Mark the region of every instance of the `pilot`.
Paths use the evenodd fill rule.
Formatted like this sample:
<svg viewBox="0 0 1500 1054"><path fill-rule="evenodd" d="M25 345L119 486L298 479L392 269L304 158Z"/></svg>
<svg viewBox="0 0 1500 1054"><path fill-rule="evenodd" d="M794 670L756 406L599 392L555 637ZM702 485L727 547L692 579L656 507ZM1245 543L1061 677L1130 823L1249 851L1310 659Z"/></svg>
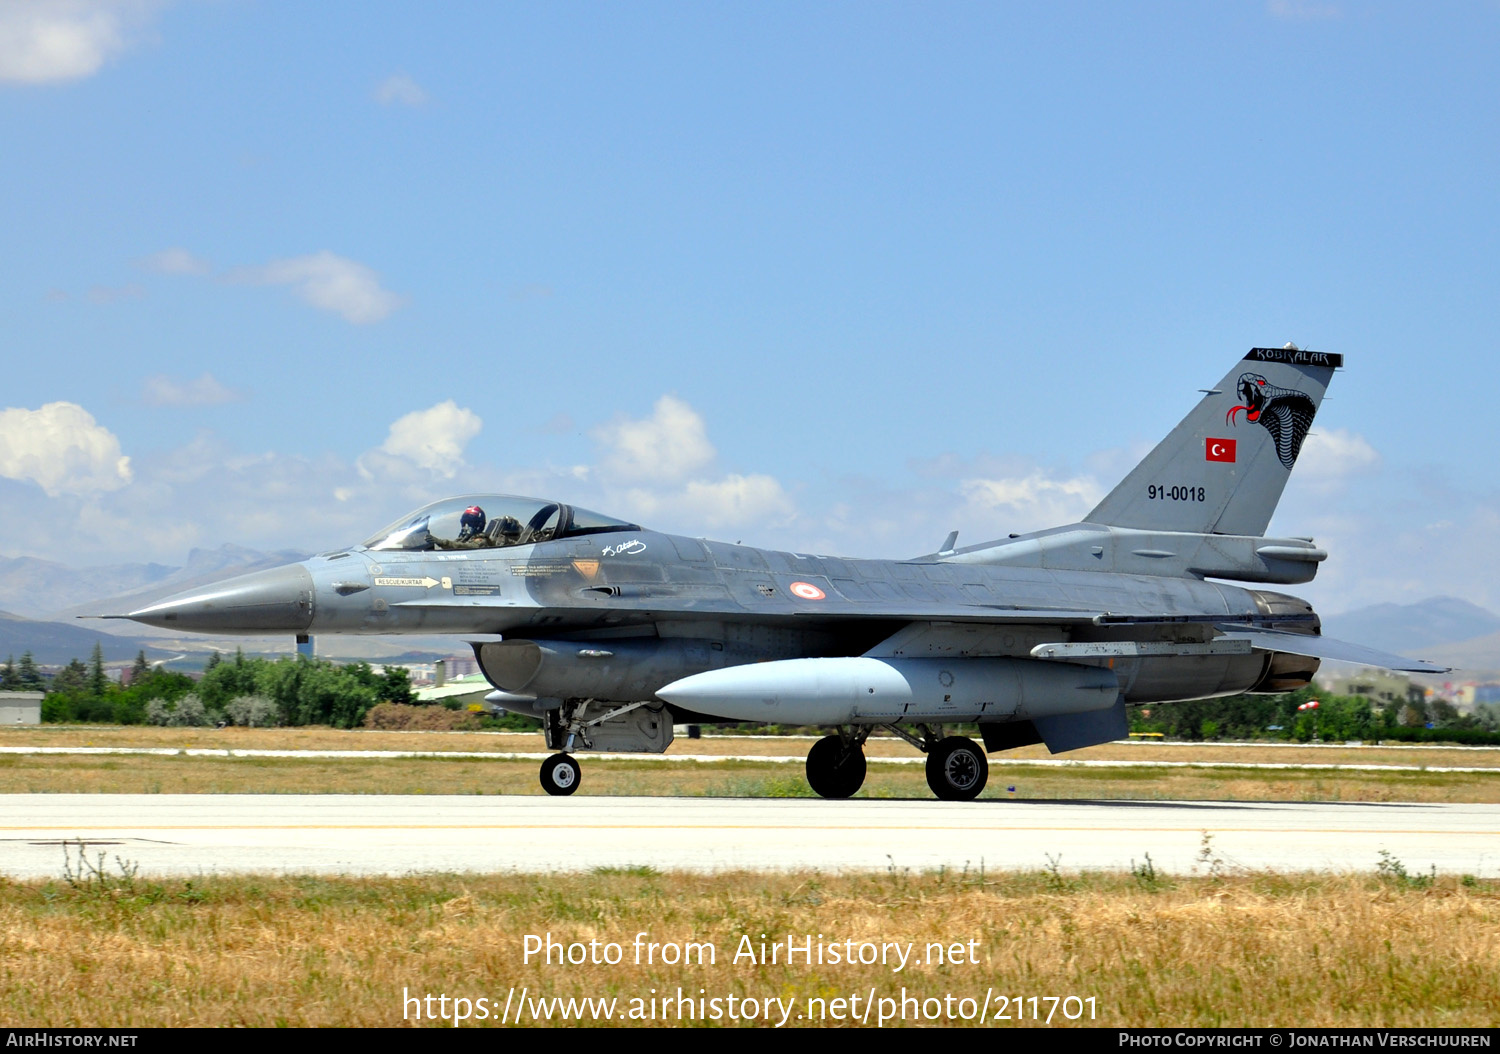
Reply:
<svg viewBox="0 0 1500 1054"><path fill-rule="evenodd" d="M486 514L482 508L476 505L467 508L460 517L460 528L457 538L451 541L439 539L435 542L440 549L464 549L488 547L493 544L484 531L487 521Z"/></svg>
<svg viewBox="0 0 1500 1054"><path fill-rule="evenodd" d="M483 509L477 505L466 508L460 519L460 529L457 541L463 542L483 534L487 519Z"/></svg>

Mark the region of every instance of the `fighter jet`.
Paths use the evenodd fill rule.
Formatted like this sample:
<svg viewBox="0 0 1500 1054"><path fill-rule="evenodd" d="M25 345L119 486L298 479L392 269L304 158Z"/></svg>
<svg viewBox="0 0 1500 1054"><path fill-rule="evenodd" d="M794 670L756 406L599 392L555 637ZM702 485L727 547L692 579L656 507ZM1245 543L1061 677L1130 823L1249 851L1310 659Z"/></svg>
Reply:
<svg viewBox="0 0 1500 1054"><path fill-rule="evenodd" d="M959 548L954 534L935 552L905 560L852 559L779 551L673 535L557 501L506 495L463 495L423 506L375 532L362 544L182 594L122 616L152 626L224 634L461 634L488 637L472 644L490 685L489 706L540 718L551 755L541 767L541 784L552 795L572 794L581 782L578 752L667 750L675 723L746 722L828 728L806 756L807 780L825 798L848 798L865 780L864 742L882 728L925 753L927 782L939 799L972 800L986 787L989 753L1042 742L1054 754L1126 737L1127 706L1252 693L1282 693L1306 686L1324 659L1423 673L1444 668L1325 638L1308 602L1260 586L1308 583L1327 554L1309 538L1264 535L1340 356L1288 347L1252 349L1082 522ZM982 744L943 728L977 724Z"/></svg>

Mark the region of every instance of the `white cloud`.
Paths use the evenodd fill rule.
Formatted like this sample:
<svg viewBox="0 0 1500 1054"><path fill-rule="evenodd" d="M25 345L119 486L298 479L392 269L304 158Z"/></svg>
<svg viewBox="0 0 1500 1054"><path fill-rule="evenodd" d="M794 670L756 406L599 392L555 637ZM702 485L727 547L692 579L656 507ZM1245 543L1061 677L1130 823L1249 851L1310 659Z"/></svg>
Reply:
<svg viewBox="0 0 1500 1054"><path fill-rule="evenodd" d="M131 462L135 477L130 486L108 494L55 498L15 496L35 521L47 524L46 538L25 540L28 548L70 563L153 560L181 566L192 547L217 548L225 543L264 550L291 549L306 551L357 542L394 514L379 504L380 493L369 487L363 501L340 503L331 493L352 477L349 463L327 455L315 457L235 450L205 431L183 448L148 452ZM0 536L9 541L21 532L14 528Z"/></svg>
<svg viewBox="0 0 1500 1054"><path fill-rule="evenodd" d="M105 62L132 45L145 21L162 5L154 0L7 0L0 4L0 82L45 83L89 77L99 71Z"/></svg>
<svg viewBox="0 0 1500 1054"><path fill-rule="evenodd" d="M209 263L182 247L172 247L146 257L138 262L142 268L160 273L173 274L206 275L211 269Z"/></svg>
<svg viewBox="0 0 1500 1054"><path fill-rule="evenodd" d="M379 321L407 302L405 298L381 287L378 274L368 266L325 250L317 253L272 262L264 267L243 269L231 275L231 279L264 284L291 286L298 296L313 306L337 313L353 324L365 324Z"/></svg>
<svg viewBox="0 0 1500 1054"><path fill-rule="evenodd" d="M448 400L427 409L406 414L391 425L387 439L377 450L369 451L359 459L358 469L367 480L379 475L410 475L413 468L451 479L464 465L464 448L482 429L482 419L468 408L459 408L453 400Z"/></svg>
<svg viewBox="0 0 1500 1054"><path fill-rule="evenodd" d="M502 488L518 493L549 495L664 530L700 534L709 529L755 528L754 537L765 540L768 532L787 527L799 518L795 502L781 482L767 474L725 472L715 464L717 457L702 416L680 397L665 394L655 402L651 415L642 419L621 415L589 432L596 451L590 464L555 465L543 472L510 469ZM571 418L564 418L558 427L572 428Z"/></svg>
<svg viewBox="0 0 1500 1054"><path fill-rule="evenodd" d="M657 490L637 487L610 494L610 499L619 503L619 512L646 520L667 519L692 531L731 527L756 526L765 529L785 524L796 516L796 507L778 480L770 476L730 474L718 480L692 480L681 486Z"/></svg>
<svg viewBox="0 0 1500 1054"><path fill-rule="evenodd" d="M1300 451L1292 479L1304 481L1329 481L1376 469L1381 465L1381 456L1362 435L1345 429L1324 429L1308 434Z"/></svg>
<svg viewBox="0 0 1500 1054"><path fill-rule="evenodd" d="M147 405L184 407L216 405L240 400L244 397L242 393L224 385L206 371L202 376L192 380L179 381L165 375L157 375L147 378L143 385L142 399Z"/></svg>
<svg viewBox="0 0 1500 1054"><path fill-rule="evenodd" d="M993 479L965 479L960 482L960 491L968 505L990 514L988 518L1004 531L1020 533L1078 521L1092 509L1103 496L1104 490L1092 477L1053 479L1038 469L1025 477Z"/></svg>
<svg viewBox="0 0 1500 1054"><path fill-rule="evenodd" d="M730 525L767 524L792 518L795 514L795 506L778 480L768 475L760 474L745 475L731 474L718 481L692 481L687 484L683 496L683 508L711 528Z"/></svg>
<svg viewBox="0 0 1500 1054"><path fill-rule="evenodd" d="M66 493L78 494L118 489L131 481L130 458L122 456L119 440L76 403L54 402L35 410L16 408L0 411L0 477L36 482L51 498Z"/></svg>
<svg viewBox="0 0 1500 1054"><path fill-rule="evenodd" d="M362 263L325 250L315 253L273 261L264 266L236 268L223 276L229 282L289 286L301 299L315 307L336 313L355 325L380 321L407 302L406 298L382 287L378 273ZM202 276L211 273L211 264L184 247L171 247L136 261L138 266L157 273ZM140 289L131 285L120 292Z"/></svg>
<svg viewBox="0 0 1500 1054"><path fill-rule="evenodd" d="M683 480L712 462L717 454L706 436L706 427L702 417L685 402L672 395L663 395L656 403L651 418L635 419L622 416L592 431L591 435L604 450L600 470L612 477L624 480L674 482Z"/></svg>
<svg viewBox="0 0 1500 1054"><path fill-rule="evenodd" d="M426 91L405 73L398 73L387 78L376 87L373 98L385 105L401 104L410 107L422 106L430 100Z"/></svg>

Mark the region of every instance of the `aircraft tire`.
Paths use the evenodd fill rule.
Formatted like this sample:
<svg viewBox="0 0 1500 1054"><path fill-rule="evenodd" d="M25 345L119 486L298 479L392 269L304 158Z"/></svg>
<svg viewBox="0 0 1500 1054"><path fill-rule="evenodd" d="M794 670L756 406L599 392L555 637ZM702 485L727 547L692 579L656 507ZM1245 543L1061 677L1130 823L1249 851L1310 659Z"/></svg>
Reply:
<svg viewBox="0 0 1500 1054"><path fill-rule="evenodd" d="M806 774L809 785L821 797L832 799L848 798L860 789L866 774L866 760L861 747L846 748L838 735L830 735L818 741L809 751L806 762Z"/></svg>
<svg viewBox="0 0 1500 1054"><path fill-rule="evenodd" d="M974 799L981 793L987 783L988 761L983 749L970 738L958 736L943 738L929 753L926 762L926 775L930 788L939 799L960 801Z"/></svg>
<svg viewBox="0 0 1500 1054"><path fill-rule="evenodd" d="M549 795L558 796L572 795L577 789L581 781L581 768L577 760L567 753L558 753L547 758L542 764L540 772L540 783Z"/></svg>

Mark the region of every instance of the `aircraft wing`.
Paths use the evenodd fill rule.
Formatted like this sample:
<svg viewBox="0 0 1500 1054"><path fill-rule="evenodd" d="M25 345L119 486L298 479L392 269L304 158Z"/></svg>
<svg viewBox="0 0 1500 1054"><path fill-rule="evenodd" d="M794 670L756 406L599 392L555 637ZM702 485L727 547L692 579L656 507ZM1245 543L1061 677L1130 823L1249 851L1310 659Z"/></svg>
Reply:
<svg viewBox="0 0 1500 1054"><path fill-rule="evenodd" d="M1424 673L1446 673L1452 668L1379 651L1363 646L1326 637L1293 633L1269 629L1254 629L1232 624L1220 624L1217 628L1224 632L1220 640L1246 640L1255 649L1282 652L1403 672Z"/></svg>

